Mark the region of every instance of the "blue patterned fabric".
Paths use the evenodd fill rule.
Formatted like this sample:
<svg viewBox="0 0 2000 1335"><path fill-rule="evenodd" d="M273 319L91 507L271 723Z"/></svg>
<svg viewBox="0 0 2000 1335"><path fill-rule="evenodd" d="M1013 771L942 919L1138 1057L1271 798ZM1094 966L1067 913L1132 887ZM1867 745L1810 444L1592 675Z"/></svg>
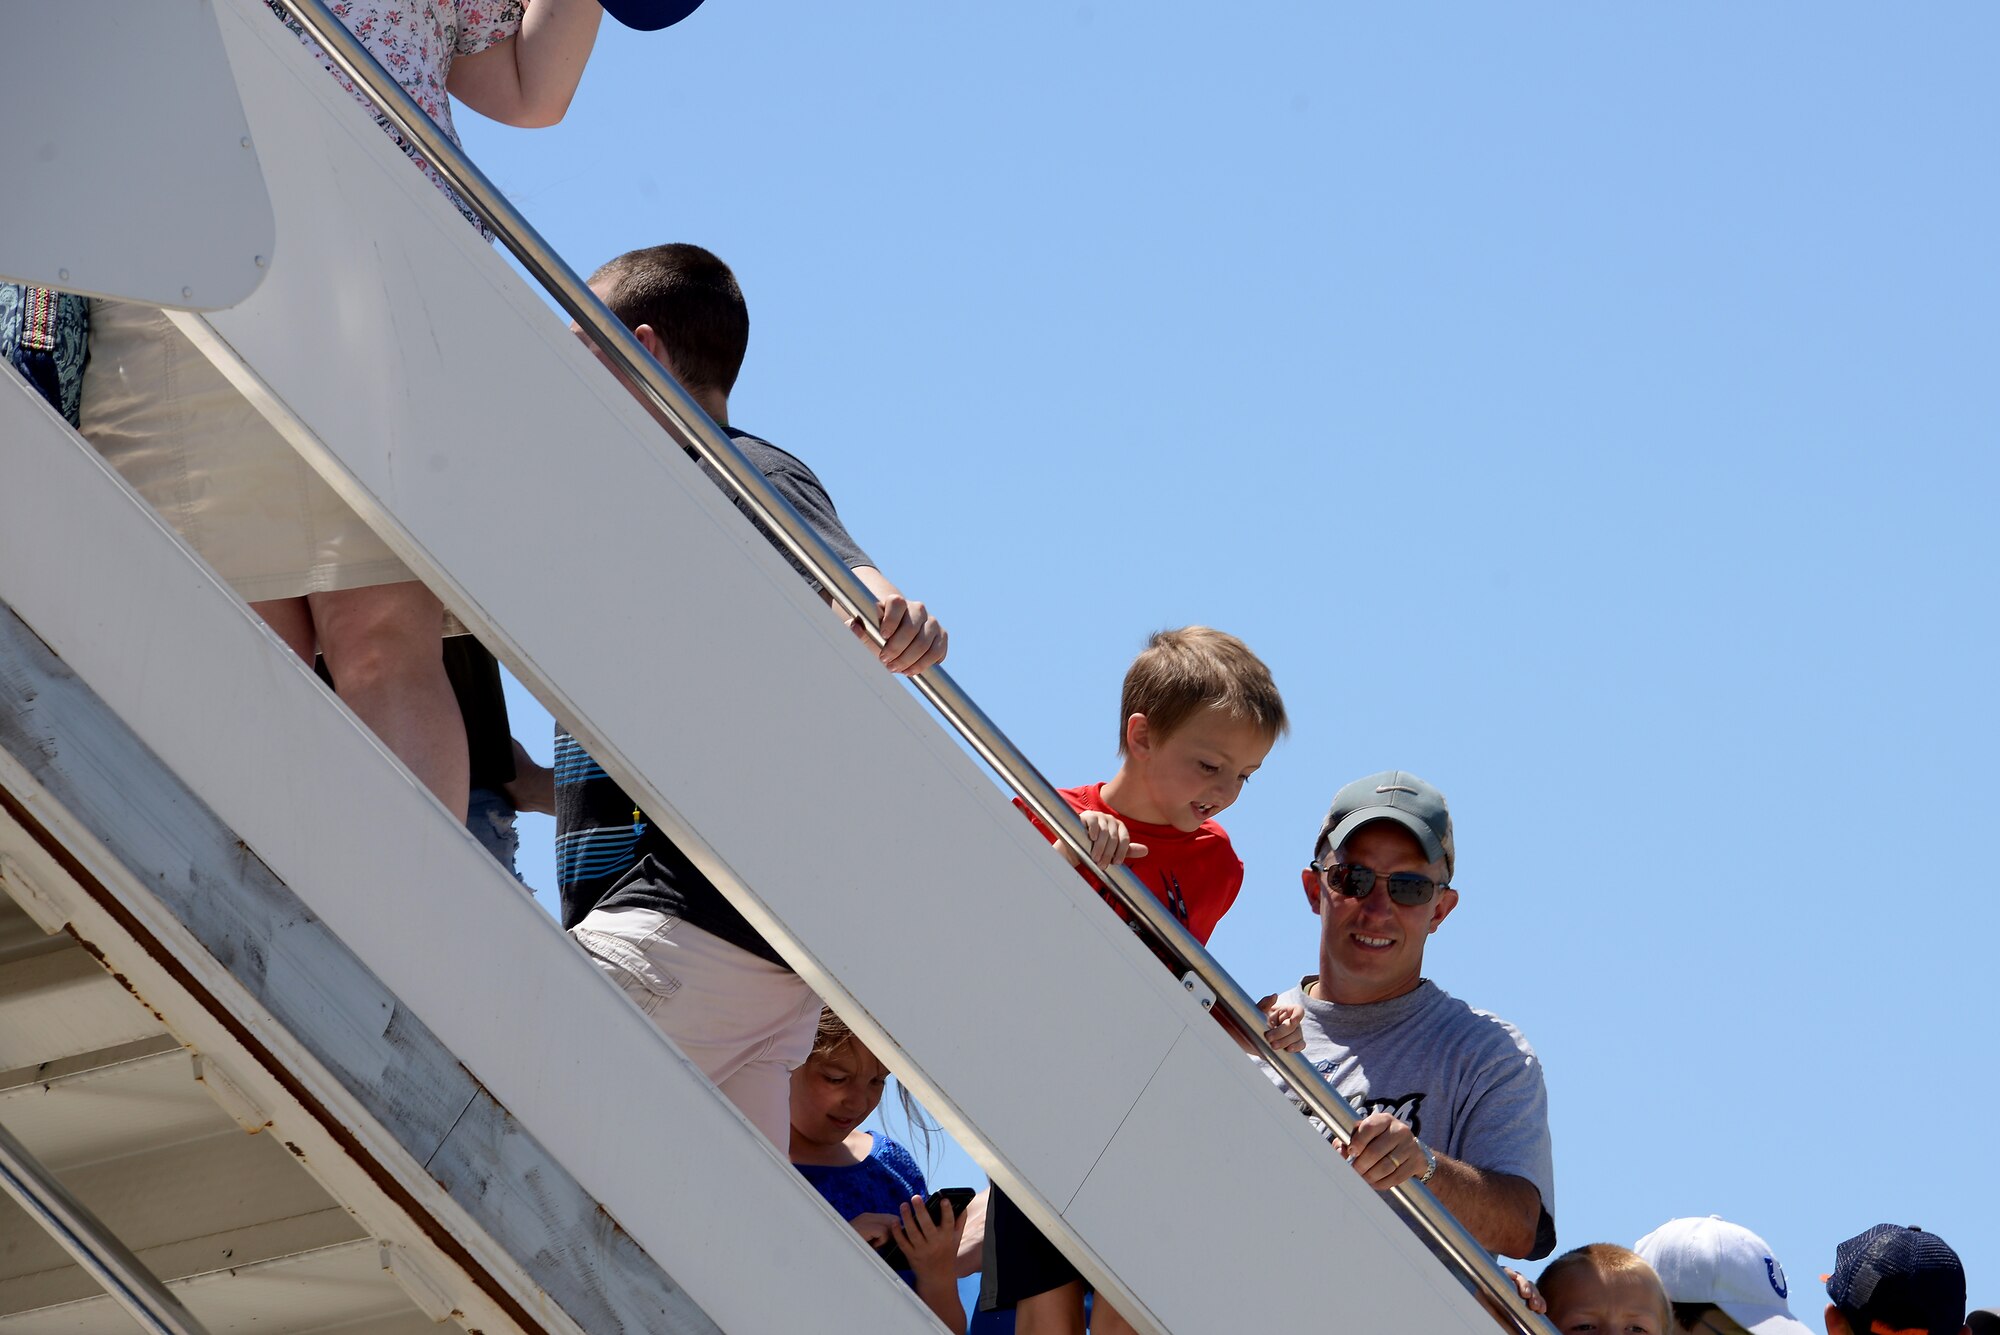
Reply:
<svg viewBox="0 0 2000 1335"><path fill-rule="evenodd" d="M929 1197L923 1173L910 1153L898 1142L878 1132L873 1134L873 1146L868 1157L856 1165L833 1167L799 1164L794 1167L813 1185L843 1219L851 1220L864 1213L895 1214L914 1195ZM902 1271L905 1281L914 1284L914 1274Z"/></svg>
<svg viewBox="0 0 2000 1335"><path fill-rule="evenodd" d="M906 1148L891 1138L875 1132L870 1156L855 1165L836 1167L800 1164L795 1166L845 1220L865 1213L895 1214L914 1195L929 1196L923 1173Z"/></svg>
<svg viewBox="0 0 2000 1335"><path fill-rule="evenodd" d="M0 357L20 373L74 426L78 425L83 366L88 352L88 300L80 296L16 284L0 283Z"/></svg>

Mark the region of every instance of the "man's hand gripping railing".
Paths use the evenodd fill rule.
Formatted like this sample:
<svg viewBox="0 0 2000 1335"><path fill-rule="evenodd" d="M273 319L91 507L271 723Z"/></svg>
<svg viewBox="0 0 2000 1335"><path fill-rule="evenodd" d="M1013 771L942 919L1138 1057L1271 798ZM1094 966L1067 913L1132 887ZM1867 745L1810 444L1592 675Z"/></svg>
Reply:
<svg viewBox="0 0 2000 1335"><path fill-rule="evenodd" d="M878 650L885 642L874 596L777 492L681 386L663 369L471 161L382 69L321 0L284 0L301 25L463 199L665 422L684 450L708 463L824 589L837 609L858 625ZM1279 1052L1265 1038L1266 1018L1255 1002L1128 870L1117 867L1096 873L1161 955L1182 973L1189 989L1281 1077L1288 1089L1345 1144L1357 1121L1350 1109L1297 1054ZM1091 864L1091 836L1054 788L940 666L911 676L912 685L1082 864ZM1502 1324L1524 1335L1548 1335L1553 1328L1529 1309L1511 1281L1427 1189L1413 1181L1386 1193L1390 1204Z"/></svg>

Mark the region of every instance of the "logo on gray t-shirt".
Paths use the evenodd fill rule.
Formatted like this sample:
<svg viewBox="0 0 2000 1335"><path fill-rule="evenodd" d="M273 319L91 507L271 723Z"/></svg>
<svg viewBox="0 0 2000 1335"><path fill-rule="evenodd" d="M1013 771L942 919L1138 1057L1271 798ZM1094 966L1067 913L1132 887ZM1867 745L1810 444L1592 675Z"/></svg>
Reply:
<svg viewBox="0 0 2000 1335"><path fill-rule="evenodd" d="M1421 1137L1423 1133L1420 1111L1425 1095L1419 1092L1390 1098L1349 1100L1355 1108L1357 1118L1365 1118L1377 1112L1385 1112L1410 1127L1413 1134Z"/></svg>
<svg viewBox="0 0 2000 1335"><path fill-rule="evenodd" d="M1532 1048L1514 1027L1487 1012L1476 1011L1425 980L1412 992L1381 1002L1353 1005L1324 1002L1294 989L1285 998L1303 1004L1304 1058L1359 1117L1385 1111L1406 1124L1437 1153L1482 1169L1524 1178L1539 1190L1544 1211L1533 1260L1553 1249L1553 1167L1543 1075Z"/></svg>

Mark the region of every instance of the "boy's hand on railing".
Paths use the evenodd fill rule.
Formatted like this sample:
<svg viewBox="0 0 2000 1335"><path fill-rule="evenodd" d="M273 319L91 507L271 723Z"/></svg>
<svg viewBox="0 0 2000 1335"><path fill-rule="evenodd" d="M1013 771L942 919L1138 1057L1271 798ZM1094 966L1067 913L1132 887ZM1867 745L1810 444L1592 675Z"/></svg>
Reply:
<svg viewBox="0 0 2000 1335"><path fill-rule="evenodd" d="M948 646L948 634L922 603L906 599L899 589L873 566L858 566L852 571L861 584L876 598L878 621L885 641L878 651L879 660L892 672L911 676L944 660ZM858 639L869 640L867 627L857 618L848 622Z"/></svg>
<svg viewBox="0 0 2000 1335"><path fill-rule="evenodd" d="M1513 1283L1520 1296L1532 1312L1547 1314L1547 1304L1536 1285L1521 1273L1510 1268L1503 1267L1503 1272Z"/></svg>
<svg viewBox="0 0 2000 1335"><path fill-rule="evenodd" d="M1090 839L1091 860L1099 867L1106 868L1148 855L1147 846L1131 842L1128 830L1117 818L1103 812L1088 810L1077 813ZM1057 844L1058 849L1074 863L1075 858L1066 844Z"/></svg>
<svg viewBox="0 0 2000 1335"><path fill-rule="evenodd" d="M1258 1009L1264 1014L1268 1025L1264 1037L1278 1051L1302 1052L1305 1045L1301 1030L1304 1011L1302 1004L1295 1002L1281 1004L1278 996L1274 994L1258 1001Z"/></svg>
<svg viewBox="0 0 2000 1335"><path fill-rule="evenodd" d="M876 610L885 641L877 656L890 671L905 675L914 675L943 660L948 649L948 634L921 602L910 601L898 594L878 601ZM857 633L865 635L865 630L857 623Z"/></svg>

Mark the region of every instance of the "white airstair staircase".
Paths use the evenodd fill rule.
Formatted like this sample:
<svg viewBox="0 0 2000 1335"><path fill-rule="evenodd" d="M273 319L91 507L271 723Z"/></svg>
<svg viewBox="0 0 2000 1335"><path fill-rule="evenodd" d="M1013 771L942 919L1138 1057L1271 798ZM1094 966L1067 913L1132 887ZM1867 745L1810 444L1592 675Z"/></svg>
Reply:
<svg viewBox="0 0 2000 1335"><path fill-rule="evenodd" d="M1176 1333L1548 1331L1428 1192L1372 1193L1233 1043L1209 1008L1247 1023L1249 999L1126 877L1120 883L1187 972L1177 977L1048 848L962 741L1071 838L1078 831L1047 786L938 669L915 692L882 671L764 537L275 19L264 0L69 0L0 8L1 274L161 305L733 899L990 1172L1140 1327ZM935 1320L785 1163L96 454L14 376L0 379L0 1129L0 1332L418 1330L446 1320L484 1332L936 1330ZM688 446L716 459L850 610L861 590L472 167L422 123L406 127L549 291L643 384ZM398 117L419 116L314 0L294 8ZM907 987L910 954L959 961L956 1006ZM1352 1124L1301 1061L1277 1063L1332 1125ZM586 597L617 570L617 605Z"/></svg>

